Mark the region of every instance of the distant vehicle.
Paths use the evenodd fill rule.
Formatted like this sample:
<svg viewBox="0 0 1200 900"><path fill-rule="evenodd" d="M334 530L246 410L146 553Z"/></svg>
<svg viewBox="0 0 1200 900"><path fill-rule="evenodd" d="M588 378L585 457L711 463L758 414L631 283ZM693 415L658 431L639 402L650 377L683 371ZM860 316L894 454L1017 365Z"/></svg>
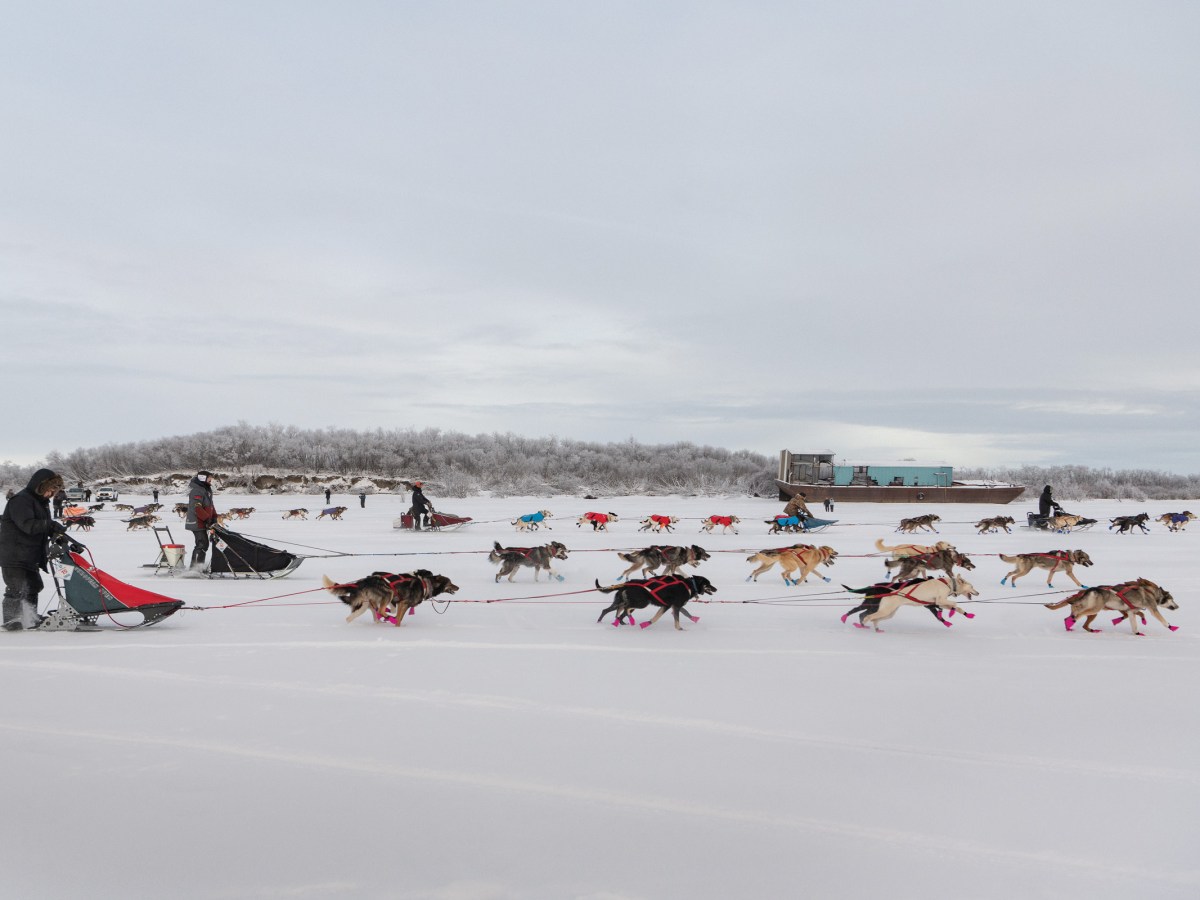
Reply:
<svg viewBox="0 0 1200 900"><path fill-rule="evenodd" d="M119 500L119 495L117 490L113 488L101 488L95 494L95 500L98 502L115 501Z"/></svg>
<svg viewBox="0 0 1200 900"><path fill-rule="evenodd" d="M65 489L65 497L67 501L78 502L83 502L86 498L86 489L82 487L75 486Z"/></svg>

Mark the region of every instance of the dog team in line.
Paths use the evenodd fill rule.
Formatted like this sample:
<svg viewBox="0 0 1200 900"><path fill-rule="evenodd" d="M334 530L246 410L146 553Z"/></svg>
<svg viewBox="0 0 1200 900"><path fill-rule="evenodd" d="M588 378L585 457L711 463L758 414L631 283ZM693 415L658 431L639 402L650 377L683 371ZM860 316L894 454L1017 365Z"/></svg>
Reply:
<svg viewBox="0 0 1200 900"><path fill-rule="evenodd" d="M980 593L960 572L976 569L973 562L949 543L888 545L877 538L875 548L889 557L883 562L890 578L863 588L842 587L863 599L840 618L843 623L858 614L854 627L882 631L880 625L905 606L924 607L947 628L956 612L973 619L953 598L974 598ZM653 545L633 552L615 551L627 567L610 586L594 581L597 592L615 595L597 621L614 612L613 625L636 624L633 613L653 606L656 614L639 625L645 629L670 611L677 630L682 630L680 615L695 623L699 619L684 608L689 600L715 593L717 589L705 576L681 572L684 566L697 567L711 555L700 546ZM1056 610L1071 607L1063 623L1069 632L1081 620L1083 630L1094 633L1093 621L1106 610L1116 614L1114 625L1127 621L1138 636L1148 614L1174 632L1160 611L1180 608L1170 593L1144 577L1114 585L1084 586L1075 575L1074 566L1089 567L1094 563L1084 550L1058 550L997 556L1013 567L1000 581L1011 586L1036 569L1047 571L1047 587L1053 589L1053 577L1060 572L1072 580L1079 591L1045 607ZM375 620L399 625L422 602L460 589L449 578L424 569L402 574L377 572L357 581L338 584L324 577L325 588L351 608L348 623L369 610ZM785 586L800 585L814 574L828 584L832 579L816 571L819 566L833 566L839 554L831 547L795 543L787 547L760 550L745 559L756 566L745 579L751 582L778 565ZM494 579L512 582L521 568L533 569L535 583L544 569L548 579L565 580L551 565L568 558L568 548L557 540L538 547L505 547L495 541L487 559L499 567ZM549 527L550 511L544 510L511 521L521 533ZM596 532L619 520L614 513L590 513L578 518L577 527L590 523ZM651 516L642 520L639 530L668 531L679 521L677 517ZM932 526L940 517L930 515L903 520L896 530L909 533ZM978 534L1010 529L1012 517L996 517L977 522ZM703 521L702 529L711 532L725 517L712 517Z"/></svg>

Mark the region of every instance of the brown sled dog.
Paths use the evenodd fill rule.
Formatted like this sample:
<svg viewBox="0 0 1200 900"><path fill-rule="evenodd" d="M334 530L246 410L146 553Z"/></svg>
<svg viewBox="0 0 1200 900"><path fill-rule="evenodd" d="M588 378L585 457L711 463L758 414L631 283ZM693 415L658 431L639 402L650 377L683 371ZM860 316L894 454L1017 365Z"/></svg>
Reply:
<svg viewBox="0 0 1200 900"><path fill-rule="evenodd" d="M710 554L697 544L689 547L666 545L654 545L640 550L628 552L618 552L618 557L631 565L619 576L619 580L623 580L640 567L643 576L654 574L654 570L665 565L663 575L675 575L683 565L698 566L700 562L710 559Z"/></svg>
<svg viewBox="0 0 1200 900"><path fill-rule="evenodd" d="M339 584L323 575L324 587L352 609L345 621L350 622L369 609L376 620L388 620L401 627L405 615L422 602L442 594L454 594L459 588L446 577L424 569L419 569L413 572L400 574L377 572L355 582Z"/></svg>
<svg viewBox="0 0 1200 900"><path fill-rule="evenodd" d="M1008 583L1015 587L1016 579L1030 573L1035 567L1048 570L1047 587L1053 587L1052 580L1056 572L1063 571L1081 590L1083 586L1073 573L1073 565L1088 567L1094 565L1087 553L1081 550L1060 550L1041 553L1030 553L1011 556L1000 554L1000 560L1014 565L1014 569L1002 578L1001 584Z"/></svg>
<svg viewBox="0 0 1200 900"><path fill-rule="evenodd" d="M561 542L553 541L546 545L528 548L502 547L498 542L494 542L494 548L487 558L493 563L500 563L501 567L495 577L496 583L505 575L511 583L520 567L530 567L534 569L536 583L542 569L547 570L548 576L563 580L561 576L553 572L551 565L552 559L565 560L569 557L567 549Z"/></svg>
<svg viewBox="0 0 1200 900"><path fill-rule="evenodd" d="M1170 593L1147 579L1139 579L1117 585L1107 585L1088 588L1060 601L1044 604L1049 609L1060 609L1070 604L1072 613L1065 619L1066 630L1070 631L1078 619L1086 617L1082 628L1089 632L1097 632L1091 626L1096 617L1106 609L1122 614L1112 622L1118 624L1127 618L1135 635L1142 635L1138 628L1139 619L1144 623L1145 611L1149 611L1162 625L1172 631L1177 630L1177 626L1170 625L1159 611L1160 607L1176 611L1180 607Z"/></svg>
<svg viewBox="0 0 1200 900"><path fill-rule="evenodd" d="M976 568L969 558L955 550L941 550L935 552L885 561L885 566L889 572L894 568L899 568L894 580L901 581L924 576L931 570L939 569L951 575L955 565L965 570L972 570Z"/></svg>
<svg viewBox="0 0 1200 900"><path fill-rule="evenodd" d="M992 533L1003 530L1007 533L1011 533L1011 527L1014 523L1014 518L1007 516L998 516L980 520L976 525L979 534Z"/></svg>
<svg viewBox="0 0 1200 900"><path fill-rule="evenodd" d="M757 576L769 570L777 563L781 566L781 575L786 585L797 585L806 581L807 577L814 572L818 565L832 566L838 555L837 551L827 546L818 547L804 544L798 544L791 547L760 551L746 558L746 562L755 562L760 565L747 577L745 581L757 581ZM817 575L828 583L831 579L825 576ZM800 573L797 578L794 574L798 569Z"/></svg>
<svg viewBox="0 0 1200 900"><path fill-rule="evenodd" d="M932 532L937 533L934 523L940 521L940 516L933 514L927 514L921 516L901 519L900 523L896 530L905 533L914 533L919 530L926 529Z"/></svg>

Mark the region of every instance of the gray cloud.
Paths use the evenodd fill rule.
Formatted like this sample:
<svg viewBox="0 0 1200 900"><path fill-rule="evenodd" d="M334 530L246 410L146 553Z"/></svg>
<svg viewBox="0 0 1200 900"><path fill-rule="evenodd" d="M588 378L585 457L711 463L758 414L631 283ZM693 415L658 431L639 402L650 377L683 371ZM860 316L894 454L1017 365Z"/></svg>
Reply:
<svg viewBox="0 0 1200 900"><path fill-rule="evenodd" d="M529 2L478 8L215 3L190 12L146 2L106 10L37 4L12 13L0 41L0 97L7 128L0 150L0 375L20 428L6 435L0 458L249 421L360 427L429 426L605 439L684 440L761 450L820 445L854 456L934 455L959 463L1077 462L1191 470L1200 369L1194 359L1200 206L1193 47L1200 8L1110 2L995 6L854 2L823 7L767 3L567 5ZM45 415L43 397L58 390L87 397L69 416Z"/></svg>

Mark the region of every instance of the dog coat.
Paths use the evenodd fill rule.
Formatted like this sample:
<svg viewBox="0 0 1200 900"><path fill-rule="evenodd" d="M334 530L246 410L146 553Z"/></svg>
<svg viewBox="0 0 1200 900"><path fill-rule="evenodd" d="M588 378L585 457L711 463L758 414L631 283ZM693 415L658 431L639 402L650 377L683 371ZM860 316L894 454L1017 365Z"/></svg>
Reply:
<svg viewBox="0 0 1200 900"><path fill-rule="evenodd" d="M519 517L519 521L527 524L532 523L539 523L544 521L545 515L540 511L535 513L524 515Z"/></svg>
<svg viewBox="0 0 1200 900"><path fill-rule="evenodd" d="M777 515L775 518L776 525L780 527L788 527L792 526L799 527L801 523L799 516L792 516L788 517L781 515ZM718 522L718 524L724 524L719 522Z"/></svg>
<svg viewBox="0 0 1200 900"><path fill-rule="evenodd" d="M585 521L598 523L601 524L607 524L609 521L609 517L607 514L590 512L584 515Z"/></svg>
<svg viewBox="0 0 1200 900"><path fill-rule="evenodd" d="M708 520L715 525L719 525L727 527L733 525L732 517L728 516L710 516Z"/></svg>
<svg viewBox="0 0 1200 900"><path fill-rule="evenodd" d="M671 520L669 516L651 515L650 520L660 525L665 526L671 524Z"/></svg>

